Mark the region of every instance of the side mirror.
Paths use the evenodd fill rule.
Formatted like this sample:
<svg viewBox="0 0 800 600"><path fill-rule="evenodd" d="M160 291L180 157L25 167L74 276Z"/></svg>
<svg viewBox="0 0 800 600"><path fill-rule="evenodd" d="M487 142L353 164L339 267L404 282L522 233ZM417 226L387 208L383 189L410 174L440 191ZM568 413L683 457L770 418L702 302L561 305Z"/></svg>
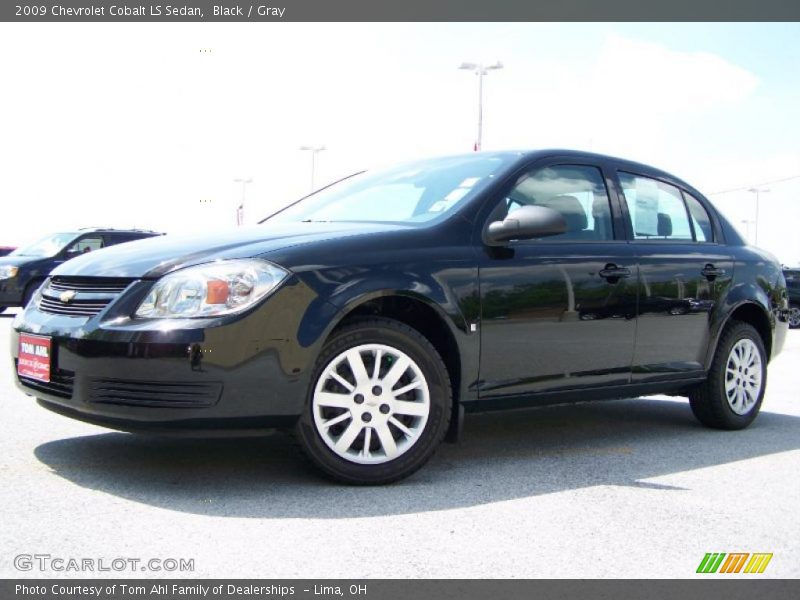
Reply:
<svg viewBox="0 0 800 600"><path fill-rule="evenodd" d="M522 206L510 214L504 220L490 223L487 229L487 238L490 243L500 243L514 240L531 239L561 234L567 232L567 224L562 214L548 207L534 205Z"/></svg>

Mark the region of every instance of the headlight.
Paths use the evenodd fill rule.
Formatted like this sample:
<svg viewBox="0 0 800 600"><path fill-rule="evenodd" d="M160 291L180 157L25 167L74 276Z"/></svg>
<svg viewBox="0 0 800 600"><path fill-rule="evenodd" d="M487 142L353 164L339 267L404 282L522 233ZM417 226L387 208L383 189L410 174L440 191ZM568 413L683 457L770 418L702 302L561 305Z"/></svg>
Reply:
<svg viewBox="0 0 800 600"><path fill-rule="evenodd" d="M18 266L0 266L0 279L7 279L12 278L16 276L18 272Z"/></svg>
<svg viewBox="0 0 800 600"><path fill-rule="evenodd" d="M167 275L158 280L136 311L135 316L142 318L184 318L216 316L238 313L252 306L276 288L289 275L287 271L261 259L222 261L183 269Z"/></svg>

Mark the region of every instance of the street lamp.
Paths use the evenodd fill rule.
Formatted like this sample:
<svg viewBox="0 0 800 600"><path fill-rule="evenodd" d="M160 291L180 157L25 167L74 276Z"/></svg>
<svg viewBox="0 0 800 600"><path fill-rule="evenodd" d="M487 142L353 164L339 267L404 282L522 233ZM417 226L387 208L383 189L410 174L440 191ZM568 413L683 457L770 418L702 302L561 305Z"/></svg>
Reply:
<svg viewBox="0 0 800 600"><path fill-rule="evenodd" d="M239 204L236 210L236 225L241 227L244 223L244 208L246 193L246 186L254 181L252 178L237 178L232 181L241 184L241 199Z"/></svg>
<svg viewBox="0 0 800 600"><path fill-rule="evenodd" d="M324 146L301 146L300 149L302 151L306 151L310 152L311 158L311 191L313 192L315 189L315 179L316 159L316 155L320 152L324 151L327 148L323 145Z"/></svg>
<svg viewBox="0 0 800 600"><path fill-rule="evenodd" d="M458 69L473 71L478 77L479 84L478 87L478 115L477 138L474 147L475 152L482 150L483 92L483 78L491 70L497 70L503 68L502 62L498 61L494 64L486 66L482 64L465 62L460 65Z"/></svg>
<svg viewBox="0 0 800 600"><path fill-rule="evenodd" d="M759 202L761 193L766 193L770 191L768 188L762 188L755 187L748 189L748 192L755 194L756 198L756 206L754 226L755 233L754 238L754 245L758 245L759 216Z"/></svg>

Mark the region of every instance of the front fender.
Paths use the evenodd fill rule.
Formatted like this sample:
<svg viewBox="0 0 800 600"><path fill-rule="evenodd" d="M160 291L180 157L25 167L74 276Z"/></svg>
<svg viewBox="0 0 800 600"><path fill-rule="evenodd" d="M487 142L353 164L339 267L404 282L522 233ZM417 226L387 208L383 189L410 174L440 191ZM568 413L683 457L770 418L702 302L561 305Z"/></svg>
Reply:
<svg viewBox="0 0 800 600"><path fill-rule="evenodd" d="M343 268L297 274L308 286L319 291L318 299L309 306L298 333L298 340L304 345L322 344L336 327L354 310L368 302L384 297L402 297L422 303L434 311L447 328L458 349L461 368L461 399L468 395L469 384L478 376L479 336L473 331L473 325L477 326L479 315L477 266L466 263L451 263L437 271L419 264L417 269L410 266L402 270L390 270L387 266Z"/></svg>

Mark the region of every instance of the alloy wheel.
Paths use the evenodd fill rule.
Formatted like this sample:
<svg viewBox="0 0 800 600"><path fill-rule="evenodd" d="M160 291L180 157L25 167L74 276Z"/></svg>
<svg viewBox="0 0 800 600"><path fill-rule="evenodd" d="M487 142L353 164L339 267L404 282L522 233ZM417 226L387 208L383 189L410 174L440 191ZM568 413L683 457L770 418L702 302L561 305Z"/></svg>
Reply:
<svg viewBox="0 0 800 600"><path fill-rule="evenodd" d="M732 411L739 415L747 414L756 404L760 396L762 385L762 359L759 349L752 340L745 338L735 343L729 354L726 367L725 384L726 399Z"/></svg>
<svg viewBox="0 0 800 600"><path fill-rule="evenodd" d="M430 394L428 384L421 369L413 359L398 349L382 344L364 344L345 350L335 357L325 368L317 381L312 400L312 411L316 431L328 447L339 457L356 464L381 464L396 459L414 446L424 430L430 411Z"/></svg>

